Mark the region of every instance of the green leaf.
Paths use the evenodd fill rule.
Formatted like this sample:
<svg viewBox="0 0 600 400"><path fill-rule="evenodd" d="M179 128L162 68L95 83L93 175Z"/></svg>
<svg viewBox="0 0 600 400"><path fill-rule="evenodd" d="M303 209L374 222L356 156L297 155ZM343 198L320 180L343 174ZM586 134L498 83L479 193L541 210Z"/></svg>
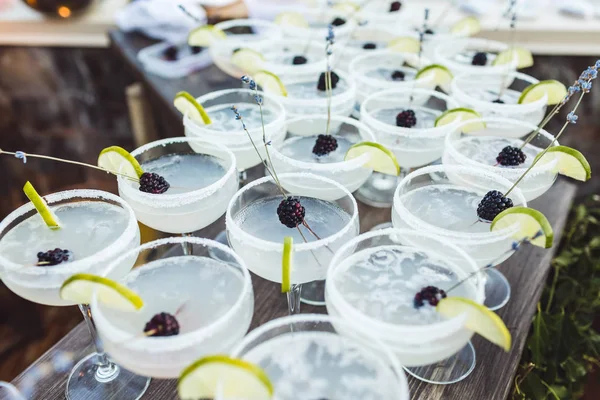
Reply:
<svg viewBox="0 0 600 400"><path fill-rule="evenodd" d="M575 361L573 358L569 357L569 358L560 364L566 374L566 378L571 382L575 382L579 379L587 375L587 370L584 363Z"/></svg>

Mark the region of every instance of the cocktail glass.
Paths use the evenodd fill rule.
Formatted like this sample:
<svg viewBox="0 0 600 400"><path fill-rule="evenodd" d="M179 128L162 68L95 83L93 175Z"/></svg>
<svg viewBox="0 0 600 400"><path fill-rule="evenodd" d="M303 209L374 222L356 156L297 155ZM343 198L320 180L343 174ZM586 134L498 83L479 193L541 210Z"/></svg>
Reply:
<svg viewBox="0 0 600 400"><path fill-rule="evenodd" d="M269 71L280 76L289 73L318 74L326 69L326 54L325 43L322 41L308 41L300 39L286 38L268 41L261 41L254 44L250 44L248 47L260 53L264 57L264 61L260 66L261 69ZM307 62L303 64L293 64L293 59L297 56L302 56L306 58ZM332 60L335 56L336 55L332 55Z"/></svg>
<svg viewBox="0 0 600 400"><path fill-rule="evenodd" d="M290 275L292 287L288 295L289 314L299 313L301 289L303 284L314 282L310 287L320 296L311 293L308 297L323 301L324 282L316 282L325 280L328 264L336 250L344 243L358 234L359 225L357 204L351 193L340 184L332 180L308 173L288 173L278 175L283 191L288 195L298 199L305 209L304 225L300 225L296 228L288 228L278 220L277 209L283 198L281 190L271 177L265 177L250 183L235 194L228 206L226 217L226 226L229 243L233 249L246 263L251 271L263 278L276 283L282 283L282 262L284 237L290 236L294 239L293 254L293 266Z"/></svg>
<svg viewBox="0 0 600 400"><path fill-rule="evenodd" d="M547 95L533 102L525 104L518 103L522 91L528 86L540 81L528 75L516 72L510 72L504 75L478 74L464 74L456 77L451 84L452 96L461 106L473 109L486 117L500 117L523 121L536 125L541 122L545 114L547 106ZM520 133L520 137L531 130L526 129L519 129L515 134Z"/></svg>
<svg viewBox="0 0 600 400"><path fill-rule="evenodd" d="M341 39L349 36L356 26L356 20L352 17L350 12L339 9L325 8L323 7L319 9L304 9L300 11L308 24L307 26L299 26L291 24L279 25L285 37L287 37L309 41L313 40L322 42L328 33L328 27L337 17L345 20L345 24L338 26L334 26L336 38Z"/></svg>
<svg viewBox="0 0 600 400"><path fill-rule="evenodd" d="M57 306L69 306L74 304L61 298L59 292L64 280L77 273L103 274L108 264L122 254L140 243L139 229L133 210L123 199L107 192L95 190L71 190L43 196L49 207L60 220L61 228L57 230L49 229L31 202L21 206L6 217L0 224L0 274L5 285L19 296L36 303ZM128 400L140 399L147 387L150 379L135 374L115 364L108 359L98 338L88 305L79 305L96 347L96 352L79 361L70 373L66 389L66 399L71 400L102 400L113 398ZM69 250L74 260L52 266L37 266L37 253L57 248ZM112 279L118 279L127 274L135 262L135 258L122 258L107 276Z"/></svg>
<svg viewBox="0 0 600 400"><path fill-rule="evenodd" d="M389 349L378 338L357 335L352 326L344 320L324 315L304 314L285 317L273 320L259 327L246 336L232 352L233 356L254 363L264 370L274 387L274 398L279 400L312 399L329 399L333 398L350 399L408 400L409 396L406 379L397 360Z"/></svg>
<svg viewBox="0 0 600 400"><path fill-rule="evenodd" d="M391 207L393 200L393 194L401 178L407 174L410 169L427 165L439 159L442 155L445 137L452 128L452 124L435 127L435 119L445 111L457 107L457 103L447 95L431 90L408 87L401 89L395 89L378 92L368 97L361 106L361 121L373 130L378 141L394 153L401 168L401 177L396 177L375 172L355 194L357 198L364 203L377 207ZM400 127L396 125L396 117L399 113L408 109L413 110L417 119L416 125L411 128Z"/></svg>
<svg viewBox="0 0 600 400"><path fill-rule="evenodd" d="M325 134L328 119L327 115L316 115L293 118L287 121L288 135L285 141L278 145L272 146L270 153L274 170L278 173L301 172L312 173L335 181L344 186L347 191L353 192L363 185L372 173L371 169L364 166L370 161L370 156L365 154L355 159L346 161L344 159L346 153L351 146L362 141L375 141L375 137L370 129L364 124L352 118L336 116L332 116L330 122L330 134L337 139L337 150L323 156L316 156L312 151L319 134ZM308 196L319 195L322 187L317 186L313 188L308 188L303 194ZM343 197L346 192L340 191L337 197Z"/></svg>
<svg viewBox="0 0 600 400"><path fill-rule="evenodd" d="M464 297L481 304L484 299L484 278L477 272L477 265L465 252L445 239L417 231L388 228L365 233L347 243L336 253L329 267L326 289L326 299L328 314L344 319L354 330L375 336L391 349L408 372L419 379L430 383L443 384L454 383L467 377L475 365L475 352L470 342L473 332L464 327L466 314L448 320L442 317L430 306L415 307L415 295L425 287L432 286L449 292L449 296Z"/></svg>
<svg viewBox="0 0 600 400"><path fill-rule="evenodd" d="M0 395L2 395L2 399L9 400L27 400L22 394L15 386L8 382L0 381Z"/></svg>
<svg viewBox="0 0 600 400"><path fill-rule="evenodd" d="M99 333L107 352L121 364L141 375L163 379L176 378L186 366L198 358L208 354L229 352L243 337L249 328L253 313L254 298L250 275L242 259L227 247L208 239L189 237L185 238L168 238L150 242L127 252L120 259L137 258L144 265L138 266L119 282L132 289L144 299L144 307L137 313L129 313L109 308L98 301L97 295L92 299L92 307ZM179 324L179 334L170 336L146 336L144 332L146 324L154 316L163 312L173 315ZM184 255L180 249L193 246L193 255ZM228 254L227 261L212 257L213 253Z"/></svg>
<svg viewBox="0 0 600 400"><path fill-rule="evenodd" d="M486 124L486 129L465 133L464 129L468 124L464 121L446 136L446 144L442 158L443 165L458 165L478 169L499 175L513 183L517 182L533 162L536 156L547 147L551 145L555 146L559 144L550 133L542 129L531 142L523 147L526 158L524 163L516 167L499 165L496 158L504 147L509 146L520 148L524 143L528 135L537 129L537 125L513 119L495 118L485 118L478 120L470 120L476 124L482 122ZM534 166L517 185L528 202L545 193L554 183L558 174L558 159L548 156L543 159Z"/></svg>
<svg viewBox="0 0 600 400"><path fill-rule="evenodd" d="M512 185L511 181L486 170L470 167L437 165L425 167L411 173L402 180L395 192L392 219L394 227L413 230L434 235L447 243L456 245L473 258L478 267L486 269L485 305L493 310L498 309L505 305L510 297L510 285L504 276L498 271L488 266L497 266L513 254L512 247L515 242L514 236L519 233L519 222L500 230L490 231L490 224L479 221L476 211L478 204L486 193L491 190L497 190L505 194ZM515 188L509 196L515 205L527 206L525 197L519 189Z"/></svg>

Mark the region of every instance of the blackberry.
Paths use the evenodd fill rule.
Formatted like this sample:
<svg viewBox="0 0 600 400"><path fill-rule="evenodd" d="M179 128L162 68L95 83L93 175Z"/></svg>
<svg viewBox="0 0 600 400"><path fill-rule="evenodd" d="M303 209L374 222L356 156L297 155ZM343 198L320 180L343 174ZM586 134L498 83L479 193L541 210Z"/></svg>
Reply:
<svg viewBox="0 0 600 400"><path fill-rule="evenodd" d="M477 209L477 213L478 217L482 220L491 222L498 214L507 209L513 207L513 203L511 199L506 197L500 192L496 190L492 190L487 193L483 198L479 204Z"/></svg>
<svg viewBox="0 0 600 400"><path fill-rule="evenodd" d="M60 264L64 262L70 261L72 257L72 252L65 249L56 248L53 250L49 250L45 252L37 252L38 264L36 265L43 266L52 266Z"/></svg>
<svg viewBox="0 0 600 400"><path fill-rule="evenodd" d="M505 104L505 102L499 98L497 98L497 99L492 102L494 103L501 104Z"/></svg>
<svg viewBox="0 0 600 400"><path fill-rule="evenodd" d="M345 24L346 22L346 20L342 18L338 17L336 17L331 23L331 25L336 26L340 26Z"/></svg>
<svg viewBox="0 0 600 400"><path fill-rule="evenodd" d="M522 150L517 147L509 146L505 146L495 159L500 165L505 166L516 166L524 163L526 159L526 154Z"/></svg>
<svg viewBox="0 0 600 400"><path fill-rule="evenodd" d="M168 61L177 61L178 57L178 48L175 46L170 46L165 50L163 54L164 58Z"/></svg>
<svg viewBox="0 0 600 400"><path fill-rule="evenodd" d="M369 43L365 43L363 46L363 49L370 50L376 49L377 47L378 46L374 43L370 42Z"/></svg>
<svg viewBox="0 0 600 400"><path fill-rule="evenodd" d="M326 155L336 150L338 146L337 140L331 135L319 134L314 146L312 150L313 154L320 156Z"/></svg>
<svg viewBox="0 0 600 400"><path fill-rule="evenodd" d="M425 305L425 302L427 302L432 306L437 306L440 300L447 297L446 292L434 286L428 286L423 288L415 295L413 303L415 308L419 308Z"/></svg>
<svg viewBox="0 0 600 400"><path fill-rule="evenodd" d="M487 63L487 54L484 52L477 52L473 57L472 61L471 62L472 65L483 66L485 66Z"/></svg>
<svg viewBox="0 0 600 400"><path fill-rule="evenodd" d="M405 79L405 73L399 70L396 70L392 72L391 76L392 80L397 81L404 81Z"/></svg>
<svg viewBox="0 0 600 400"><path fill-rule="evenodd" d="M294 66L295 65L302 65L307 63L307 58L301 55L299 55L294 57L292 62Z"/></svg>
<svg viewBox="0 0 600 400"><path fill-rule="evenodd" d="M161 194L165 192L169 189L170 185L163 177L158 174L154 173L143 173L139 180L140 185L139 190L143 192L154 194Z"/></svg>
<svg viewBox="0 0 600 400"><path fill-rule="evenodd" d="M305 213L305 209L300 203L299 199L290 197L282 200L278 207L277 212L280 222L289 228L295 228L299 225L304 221Z"/></svg>
<svg viewBox="0 0 600 400"><path fill-rule="evenodd" d="M199 54L204 48L200 46L191 46L190 49L192 54Z"/></svg>
<svg viewBox="0 0 600 400"><path fill-rule="evenodd" d="M391 3L390 6L389 12L396 12L400 10L402 5L403 4L399 1L395 1Z"/></svg>
<svg viewBox="0 0 600 400"><path fill-rule="evenodd" d="M409 128L410 128L416 125L417 121L416 116L414 111L410 109L408 109L399 113L396 117L396 125L400 127Z"/></svg>
<svg viewBox="0 0 600 400"><path fill-rule="evenodd" d="M321 91L325 91L326 89L326 73L324 72L320 74L318 82L317 89ZM340 78L339 77L335 72L331 71L331 88L332 90L336 88Z"/></svg>
<svg viewBox="0 0 600 400"><path fill-rule="evenodd" d="M175 316L165 312L161 312L153 316L149 322L147 322L144 328L144 332L149 336L171 336L178 335L180 331L180 326Z"/></svg>
<svg viewBox="0 0 600 400"><path fill-rule="evenodd" d="M423 32L426 34L435 34L435 33L432 29L428 28Z"/></svg>

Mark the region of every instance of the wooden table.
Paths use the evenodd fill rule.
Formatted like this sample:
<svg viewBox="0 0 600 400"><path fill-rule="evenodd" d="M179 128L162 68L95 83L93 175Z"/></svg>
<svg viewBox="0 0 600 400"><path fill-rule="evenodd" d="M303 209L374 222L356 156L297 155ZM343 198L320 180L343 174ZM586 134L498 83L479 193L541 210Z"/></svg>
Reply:
<svg viewBox="0 0 600 400"><path fill-rule="evenodd" d="M477 366L470 376L457 384L442 386L427 384L415 379L409 379L412 399L441 400L502 400L507 398L512 388L513 380L526 340L534 313L543 288L553 254L560 239L575 192L575 186L560 178L555 185L542 197L532 202L531 206L543 212L548 218L555 230L555 246L548 250L526 246L499 267L512 285L512 297L508 305L498 312L503 319L513 335L513 348L509 354L479 337L475 337L473 342L477 353ZM209 91L238 85L237 81L228 77L213 67L180 80L166 80L145 74L135 59L136 50L148 43L138 36L130 36L119 33L111 33L112 46L123 56L124 62L138 80L144 83L151 103L159 107L163 122L169 123L168 136L181 134L181 119L170 103L177 90L186 90L198 96ZM251 329L272 319L286 315L287 309L285 297L279 293L279 286L253 275L255 299L255 311ZM49 360L57 351L72 351L78 360L91 351L90 337L84 325L79 325L13 381L17 386L30 372L32 367ZM47 400L64 399L66 375L49 375L39 381L33 399ZM377 209L361 204L359 208L361 219L361 231L366 231L378 223L391 220L390 209ZM153 400L166 400L177 399L174 380L158 380L154 379L144 397ZM212 237L224 227L223 219L197 234L206 237ZM324 313L326 309L302 305L302 312Z"/></svg>

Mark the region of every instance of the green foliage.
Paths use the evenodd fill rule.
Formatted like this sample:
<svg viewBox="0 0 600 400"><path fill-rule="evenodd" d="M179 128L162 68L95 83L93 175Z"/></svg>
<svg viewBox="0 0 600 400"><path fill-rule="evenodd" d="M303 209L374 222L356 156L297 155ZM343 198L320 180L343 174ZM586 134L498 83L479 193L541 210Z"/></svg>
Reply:
<svg viewBox="0 0 600 400"><path fill-rule="evenodd" d="M577 399L582 396L588 373L600 366L600 335L591 325L600 313L600 196L594 196L588 201L573 208L558 254L553 261L551 271L534 319L527 343L527 348L522 357L513 392L512 400L566 400Z"/></svg>

